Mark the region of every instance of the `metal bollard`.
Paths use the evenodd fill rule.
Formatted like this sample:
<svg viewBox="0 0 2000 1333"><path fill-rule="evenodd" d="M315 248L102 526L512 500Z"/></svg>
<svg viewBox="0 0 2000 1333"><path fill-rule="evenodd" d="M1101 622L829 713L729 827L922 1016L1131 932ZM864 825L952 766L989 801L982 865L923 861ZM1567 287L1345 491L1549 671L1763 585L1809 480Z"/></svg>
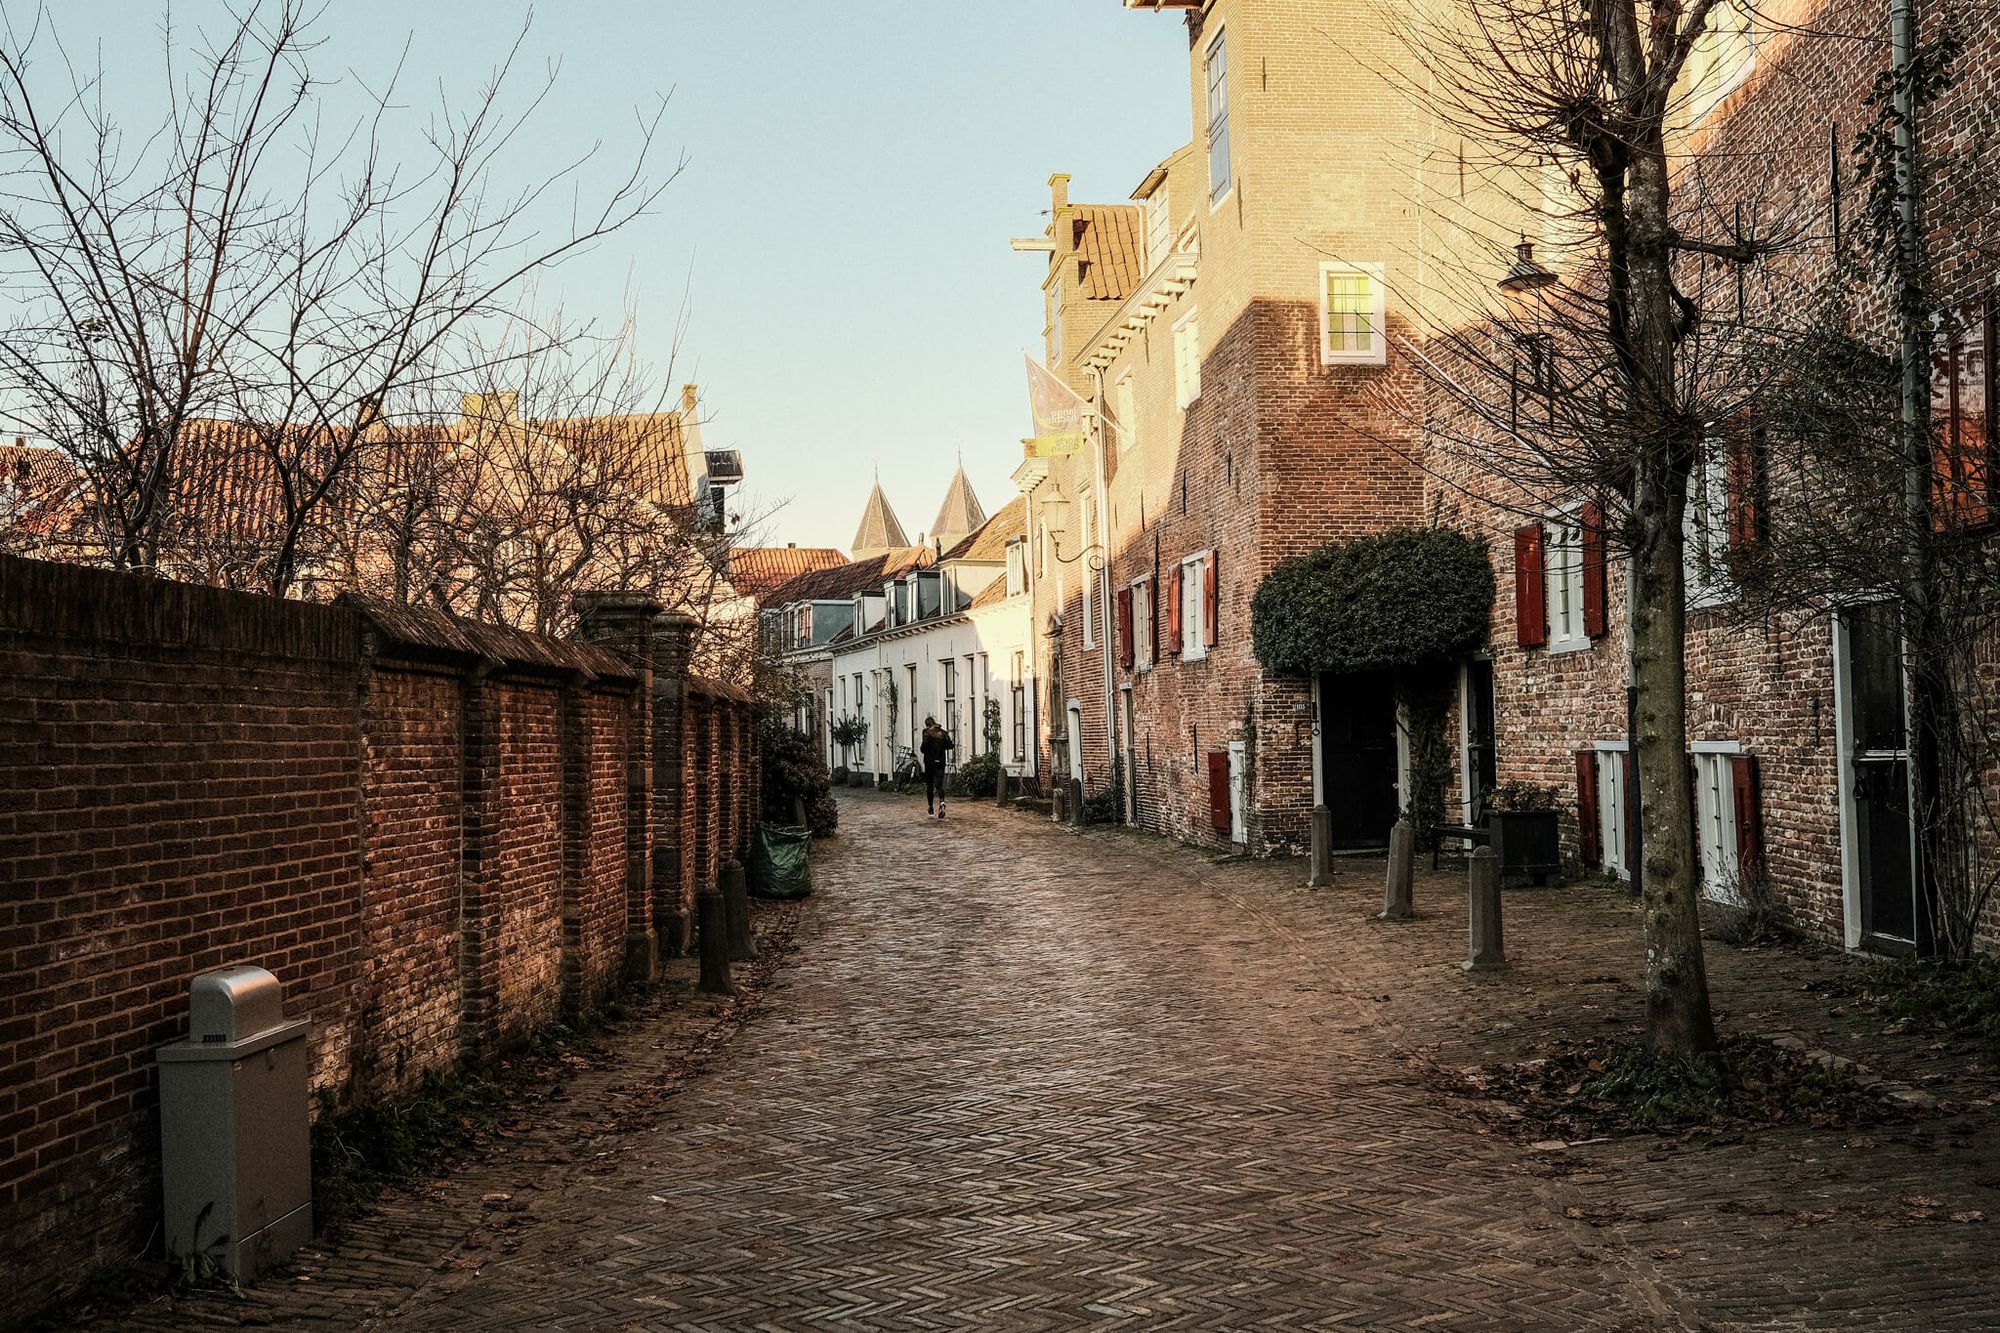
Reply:
<svg viewBox="0 0 2000 1333"><path fill-rule="evenodd" d="M1468 860L1469 902L1469 956L1461 966L1468 971L1501 969L1506 966L1503 947L1499 864L1492 848L1484 846L1474 849Z"/></svg>
<svg viewBox="0 0 2000 1333"><path fill-rule="evenodd" d="M1307 887L1328 887L1333 881L1331 838L1331 813L1323 803L1314 807L1311 816L1311 870Z"/></svg>
<svg viewBox="0 0 2000 1333"><path fill-rule="evenodd" d="M720 889L723 899L730 961L749 961L758 957L750 927L750 913L745 869L740 861L732 859L723 863L720 873Z"/></svg>
<svg viewBox="0 0 2000 1333"><path fill-rule="evenodd" d="M738 992L731 974L724 904L722 894L713 889L706 889L696 893L696 908L700 965L699 989L704 993L733 995Z"/></svg>
<svg viewBox="0 0 2000 1333"><path fill-rule="evenodd" d="M1410 920L1414 915L1413 905L1414 829L1408 820L1398 820L1391 831L1383 911L1379 915L1379 919L1394 921Z"/></svg>

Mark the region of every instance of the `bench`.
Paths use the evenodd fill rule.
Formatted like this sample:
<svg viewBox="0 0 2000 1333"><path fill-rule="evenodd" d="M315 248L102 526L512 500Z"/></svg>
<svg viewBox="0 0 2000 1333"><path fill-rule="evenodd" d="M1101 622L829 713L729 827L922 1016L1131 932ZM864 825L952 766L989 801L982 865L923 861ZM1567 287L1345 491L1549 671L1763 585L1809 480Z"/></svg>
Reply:
<svg viewBox="0 0 2000 1333"><path fill-rule="evenodd" d="M1431 868L1436 871L1442 843L1445 839L1455 839L1469 845L1490 844L1492 837L1491 829L1487 825L1487 793L1482 791L1475 800L1472 822L1465 825L1439 826L1435 829L1439 842L1433 846Z"/></svg>

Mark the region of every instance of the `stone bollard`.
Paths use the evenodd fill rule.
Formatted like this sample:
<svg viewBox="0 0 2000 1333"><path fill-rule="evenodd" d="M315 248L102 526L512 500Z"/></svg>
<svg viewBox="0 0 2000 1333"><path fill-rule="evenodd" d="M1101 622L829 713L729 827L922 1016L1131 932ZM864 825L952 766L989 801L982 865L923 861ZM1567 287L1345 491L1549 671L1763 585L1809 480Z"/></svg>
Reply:
<svg viewBox="0 0 2000 1333"><path fill-rule="evenodd" d="M724 905L729 957L731 961L750 961L757 957L750 926L750 912L745 869L740 861L732 859L722 865L720 875L720 889Z"/></svg>
<svg viewBox="0 0 2000 1333"><path fill-rule="evenodd" d="M1331 838L1331 813L1323 803L1314 807L1311 816L1311 869L1307 887L1328 887L1333 881Z"/></svg>
<svg viewBox="0 0 2000 1333"><path fill-rule="evenodd" d="M1379 919L1394 921L1410 920L1413 916L1414 827L1406 820L1399 820L1391 830L1384 903Z"/></svg>
<svg viewBox="0 0 2000 1333"><path fill-rule="evenodd" d="M704 993L734 995L737 991L730 968L725 908L721 893L713 889L706 889L696 893L696 908L700 971L699 989Z"/></svg>
<svg viewBox="0 0 2000 1333"><path fill-rule="evenodd" d="M1475 848L1468 859L1469 901L1469 956L1461 966L1468 971L1501 969L1506 966L1503 947L1500 885L1498 860L1490 846Z"/></svg>
<svg viewBox="0 0 2000 1333"><path fill-rule="evenodd" d="M1009 785L1011 776L1004 766L997 769L996 780L996 806L1004 808L1008 804L1009 796Z"/></svg>

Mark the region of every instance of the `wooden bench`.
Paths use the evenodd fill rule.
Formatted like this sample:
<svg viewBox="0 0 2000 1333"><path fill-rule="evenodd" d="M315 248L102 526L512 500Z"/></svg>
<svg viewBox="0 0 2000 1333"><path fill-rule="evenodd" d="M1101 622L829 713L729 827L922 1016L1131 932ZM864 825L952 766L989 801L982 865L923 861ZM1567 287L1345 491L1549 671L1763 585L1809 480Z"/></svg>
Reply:
<svg viewBox="0 0 2000 1333"><path fill-rule="evenodd" d="M1487 793L1482 791L1474 803L1474 820L1467 825L1449 826L1438 826L1435 830L1439 842L1433 847L1431 868L1436 871L1442 842L1446 839L1455 839L1470 845L1490 844L1492 835L1487 825Z"/></svg>

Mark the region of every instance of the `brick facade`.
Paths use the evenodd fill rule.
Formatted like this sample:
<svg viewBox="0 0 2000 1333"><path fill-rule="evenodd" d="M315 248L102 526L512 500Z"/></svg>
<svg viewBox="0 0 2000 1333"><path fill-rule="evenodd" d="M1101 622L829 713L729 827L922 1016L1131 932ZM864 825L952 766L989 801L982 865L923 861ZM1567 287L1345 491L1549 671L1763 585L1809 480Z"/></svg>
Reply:
<svg viewBox="0 0 2000 1333"><path fill-rule="evenodd" d="M312 1019L312 1087L344 1103L392 1097L602 1002L624 977L652 974L656 921L684 908L690 884L653 878L662 828L711 822L729 792L731 836L744 847L759 817L746 694L729 686L661 680L651 668L654 607L584 606L584 633L605 646L560 642L363 600L317 606L0 557L0 669L8 701L0 731L0 859L9 881L0 916L0 1245L16 1299L28 1307L147 1242L159 1195L154 1048L185 1033L187 981L198 971L244 961L271 969L285 986L288 1015ZM665 818L656 802L654 754L683 755L678 710L655 708L656 698L703 691L741 739L734 749L676 765ZM684 672L686 649L660 657Z"/></svg>

